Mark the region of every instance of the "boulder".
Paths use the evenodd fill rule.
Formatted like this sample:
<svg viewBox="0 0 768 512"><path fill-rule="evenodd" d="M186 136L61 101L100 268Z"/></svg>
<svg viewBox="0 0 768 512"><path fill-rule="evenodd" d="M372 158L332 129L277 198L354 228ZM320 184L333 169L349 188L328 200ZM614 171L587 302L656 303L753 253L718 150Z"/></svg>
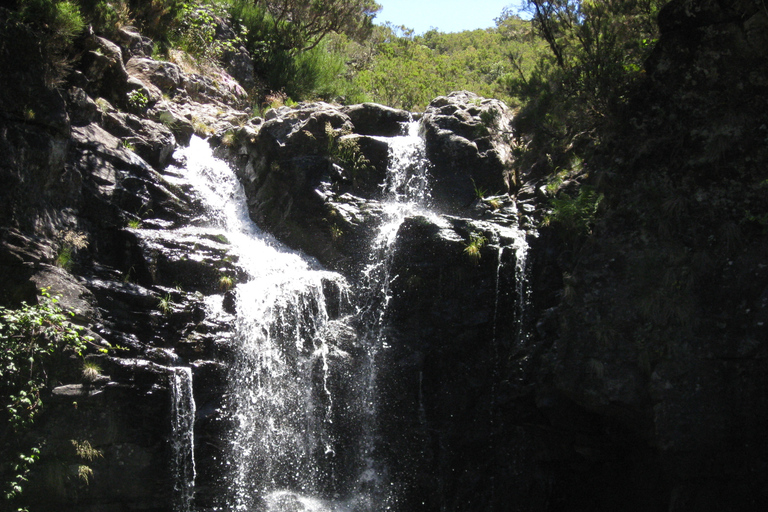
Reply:
<svg viewBox="0 0 768 512"><path fill-rule="evenodd" d="M153 41L149 38L141 35L139 31L129 25L118 29L114 37L116 43L124 50L124 54L130 57L148 58L152 55L154 47Z"/></svg>
<svg viewBox="0 0 768 512"><path fill-rule="evenodd" d="M512 152L509 144L512 113L502 101L482 98L472 93L463 91L437 98L430 103L425 112L422 120L428 158L433 164L433 181L432 194L438 208L453 212L463 211L479 197L509 193L515 185L512 170Z"/></svg>
<svg viewBox="0 0 768 512"><path fill-rule="evenodd" d="M102 112L96 102L80 87L72 87L67 92L66 100L68 109L71 113L70 120L73 125L77 126L81 126L100 121L102 117Z"/></svg>
<svg viewBox="0 0 768 512"><path fill-rule="evenodd" d="M385 136L394 136L402 133L403 124L409 121L412 117L409 112L373 103L362 103L364 104L353 105L343 109L344 113L349 116L355 128L355 132L362 135Z"/></svg>
<svg viewBox="0 0 768 512"><path fill-rule="evenodd" d="M125 91L125 85L129 77L124 64L122 51L118 45L104 38L92 34L85 39L83 43L86 52L81 59L78 67L88 81L87 92L93 97L105 97L112 101L120 101Z"/></svg>
<svg viewBox="0 0 768 512"><path fill-rule="evenodd" d="M355 192L371 198L380 192L377 186L386 168L386 143L352 134L352 121L342 110L326 103L300 104L298 108L282 107L268 111L264 122L256 128L245 127L236 132L237 145L220 148L219 154L226 155L236 168L248 195L251 216L258 225L272 233L289 246L305 251L331 267L348 264L356 246L361 243L360 237L367 231L363 228L375 215L363 206L366 200L349 192ZM357 143L353 149L340 150L341 141ZM364 156L369 164L357 165L360 156Z"/></svg>
<svg viewBox="0 0 768 512"><path fill-rule="evenodd" d="M223 53L222 58L227 71L245 90L254 90L257 84L254 72L254 64L250 53L242 46L235 49L228 49Z"/></svg>
<svg viewBox="0 0 768 512"><path fill-rule="evenodd" d="M160 61L142 57L132 57L126 64L126 70L129 75L139 80L143 83L155 87L157 92L161 97L163 93L173 93L182 86L183 81L182 79L183 75L178 65L170 62Z"/></svg>

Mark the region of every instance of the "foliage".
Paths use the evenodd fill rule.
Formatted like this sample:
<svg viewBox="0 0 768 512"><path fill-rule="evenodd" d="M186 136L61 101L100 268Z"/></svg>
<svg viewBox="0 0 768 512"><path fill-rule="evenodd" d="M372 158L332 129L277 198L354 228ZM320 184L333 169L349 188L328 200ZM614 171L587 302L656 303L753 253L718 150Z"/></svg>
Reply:
<svg viewBox="0 0 768 512"><path fill-rule="evenodd" d="M501 34L494 29L469 31L456 34L447 34L431 31L424 35L414 37L412 31L405 28L388 25L379 28L374 44L370 48L344 40L341 49L350 55L349 60L355 70L352 82L357 90L362 91L375 101L406 109L422 109L435 97L446 94L454 90L470 90L484 96L504 97L506 92L499 86L498 79L504 72L504 53Z"/></svg>
<svg viewBox="0 0 768 512"><path fill-rule="evenodd" d="M149 104L149 99L144 92L139 89L136 89L131 91L126 94L127 98L127 103L131 109L137 112L144 112Z"/></svg>
<svg viewBox="0 0 768 512"><path fill-rule="evenodd" d="M90 360L84 360L82 367L82 377L84 382L91 383L96 381L100 376L102 370L100 366L97 362Z"/></svg>
<svg viewBox="0 0 768 512"><path fill-rule="evenodd" d="M104 453L100 450L94 448L88 440L79 441L77 440L71 440L71 443L75 450L77 457L85 461L93 461L97 458L102 458Z"/></svg>
<svg viewBox="0 0 768 512"><path fill-rule="evenodd" d="M599 205L604 195L587 186L582 186L576 196L572 197L564 193L551 200L551 212L544 217L543 225L549 225L555 223L560 224L566 233L573 238L591 233Z"/></svg>
<svg viewBox="0 0 768 512"><path fill-rule="evenodd" d="M342 36L331 36L329 49L344 55L348 74L341 79L347 83L348 98L362 98L409 110L421 110L435 97L457 90L469 90L482 96L499 98L513 104L516 100L508 92L507 81L514 70L509 61L511 53L516 55L516 64L526 71L534 66L544 48L543 44L532 35L529 22L513 16L497 19L497 27L493 28L445 34L434 30L415 37L412 30L387 24L375 27L366 41L355 41Z"/></svg>
<svg viewBox="0 0 768 512"><path fill-rule="evenodd" d="M25 39L30 39L31 44L23 49L25 65L40 70L45 85L49 87L59 86L71 68L71 58L70 51L73 40L84 30L85 23L76 2L56 0L19 0L15 11L11 12L7 20L2 20L8 28L15 25L13 32ZM34 111L28 108L25 112L25 117L30 120L26 114ZM0 49L6 45L0 45Z"/></svg>
<svg viewBox="0 0 768 512"><path fill-rule="evenodd" d="M85 28L85 22L80 12L77 2L56 0L22 0L20 13L23 21L36 25L44 29L50 35L46 43L66 46Z"/></svg>
<svg viewBox="0 0 768 512"><path fill-rule="evenodd" d="M225 275L221 275L219 278L219 287L222 292L228 291L232 289L234 285L234 280L231 276Z"/></svg>
<svg viewBox="0 0 768 512"><path fill-rule="evenodd" d="M262 9L265 19L271 26L271 31L274 36L273 43L275 49L282 49L294 54L303 52L317 47L324 37L333 32L346 34L356 40L365 39L372 29L372 19L381 7L372 0L252 0L253 4Z"/></svg>
<svg viewBox="0 0 768 512"><path fill-rule="evenodd" d="M70 270L75 261L76 252L88 247L87 235L79 231L65 230L60 237L60 247L55 261L55 265L66 270Z"/></svg>
<svg viewBox="0 0 768 512"><path fill-rule="evenodd" d="M22 304L19 309L10 309L0 306L0 399L3 407L0 413L0 418L6 426L0 439L0 458L11 462L1 476L5 489L4 498L10 505L18 502L32 465L39 457L39 448L24 443L23 433L32 425L43 406L41 395L45 387L57 381L57 376L63 369L67 354L82 355L90 338L82 335L81 329L67 321L67 316L58 304L58 300L43 289L38 305Z"/></svg>
<svg viewBox="0 0 768 512"><path fill-rule="evenodd" d="M167 316L171 314L175 305L170 294L161 297L158 301L158 308L162 314Z"/></svg>
<svg viewBox="0 0 768 512"><path fill-rule="evenodd" d="M363 154L356 139L344 137L344 133L333 130L329 122L325 124L325 134L328 140L328 151L330 159L335 163L350 173L353 178L370 167L370 162Z"/></svg>
<svg viewBox="0 0 768 512"><path fill-rule="evenodd" d="M487 238L481 233L475 232L471 234L470 233L470 237L463 251L469 258L475 262L478 262L481 257L481 249L487 244Z"/></svg>
<svg viewBox="0 0 768 512"><path fill-rule="evenodd" d="M287 97L302 99L323 99L330 100L347 95L347 81L338 77L345 77L347 72L343 54L329 50L325 38L299 51L285 43L268 10L261 5L247 0L233 0L229 8L230 17L242 26L243 41L253 57L255 74L260 77L270 94L283 94Z"/></svg>
<svg viewBox="0 0 768 512"><path fill-rule="evenodd" d="M624 104L635 83L643 74L642 65L649 53L658 31L655 19L663 0L527 0L526 4L535 34L546 43L548 50L528 72L522 72L508 78L505 83L510 93L521 99L525 106L518 121L518 129L532 134L536 143L530 149L536 153L561 151L603 123Z"/></svg>
<svg viewBox="0 0 768 512"><path fill-rule="evenodd" d="M96 32L111 36L120 28L132 24L134 15L130 8L128 0L80 0L81 10L88 21Z"/></svg>
<svg viewBox="0 0 768 512"><path fill-rule="evenodd" d="M179 7L176 15L175 26L169 35L172 46L183 51L196 58L204 61L213 62L219 61L226 50L234 50L242 44L246 30L243 26L238 33L224 33L220 28L224 19L229 16L226 3L221 1L193 1L182 3Z"/></svg>

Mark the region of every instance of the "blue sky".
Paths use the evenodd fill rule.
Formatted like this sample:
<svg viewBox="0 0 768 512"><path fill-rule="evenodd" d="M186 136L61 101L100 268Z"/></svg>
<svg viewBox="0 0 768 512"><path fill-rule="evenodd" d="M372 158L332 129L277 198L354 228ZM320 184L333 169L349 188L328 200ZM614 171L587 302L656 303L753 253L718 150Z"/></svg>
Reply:
<svg viewBox="0 0 768 512"><path fill-rule="evenodd" d="M384 8L376 15L375 22L381 24L387 21L414 29L416 34L422 34L434 27L443 32L456 32L481 28L487 28L495 26L494 19L498 17L506 6L511 5L516 7L523 3L519 0L376 0Z"/></svg>

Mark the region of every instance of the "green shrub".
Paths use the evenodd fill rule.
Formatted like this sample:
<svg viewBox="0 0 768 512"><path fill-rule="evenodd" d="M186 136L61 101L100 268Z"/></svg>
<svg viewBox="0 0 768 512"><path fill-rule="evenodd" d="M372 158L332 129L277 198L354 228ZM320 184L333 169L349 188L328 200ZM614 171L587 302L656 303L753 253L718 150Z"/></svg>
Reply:
<svg viewBox="0 0 768 512"><path fill-rule="evenodd" d="M325 132L328 142L328 153L331 161L342 167L353 177L358 176L361 172L365 172L371 165L369 160L365 157L360 148L357 140L353 138L342 138L346 134L339 131L334 131L330 123L326 123L325 128Z"/></svg>
<svg viewBox="0 0 768 512"><path fill-rule="evenodd" d="M81 329L67 321L67 315L58 305L58 300L43 289L38 305L23 304L17 309L10 309L0 306L0 402L0 424L8 425L0 439L0 460L8 461L0 475L0 482L4 487L3 499L6 504L19 510L24 485L33 465L39 457L39 449L22 434L28 430L43 407L41 396L43 389L59 381L57 377L65 371L69 354L82 355L91 339L81 334Z"/></svg>
<svg viewBox="0 0 768 512"><path fill-rule="evenodd" d="M75 2L50 0L22 0L21 14L24 21L41 27L50 33L57 43L69 44L73 38L83 31L85 23L78 6ZM48 43L52 42L49 38Z"/></svg>
<svg viewBox="0 0 768 512"><path fill-rule="evenodd" d="M149 99L145 93L139 89L135 89L127 93L127 102L129 107L135 112L139 113L143 113L146 109L149 103Z"/></svg>
<svg viewBox="0 0 768 512"><path fill-rule="evenodd" d="M560 224L564 231L574 238L580 236L591 234L599 205L604 195L587 186L582 186L577 195L572 197L564 193L550 201L551 209L543 221L543 225Z"/></svg>
<svg viewBox="0 0 768 512"><path fill-rule="evenodd" d="M482 233L476 232L470 235L470 238L465 247L463 251L470 259L476 263L480 260L481 256L481 250L487 244L487 239Z"/></svg>

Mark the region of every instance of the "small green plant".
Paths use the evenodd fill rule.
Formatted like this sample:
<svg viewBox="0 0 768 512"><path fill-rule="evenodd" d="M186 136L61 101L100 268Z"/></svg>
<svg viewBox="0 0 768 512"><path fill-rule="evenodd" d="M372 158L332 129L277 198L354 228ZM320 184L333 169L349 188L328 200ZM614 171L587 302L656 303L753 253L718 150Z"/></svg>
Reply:
<svg viewBox="0 0 768 512"><path fill-rule="evenodd" d="M79 231L65 230L60 237L60 247L55 262L56 266L69 271L74 263L74 258L76 251L87 248L88 244L87 235Z"/></svg>
<svg viewBox="0 0 768 512"><path fill-rule="evenodd" d="M74 262L73 260L72 247L64 246L60 248L55 261L56 266L65 270L71 270Z"/></svg>
<svg viewBox="0 0 768 512"><path fill-rule="evenodd" d="M3 487L4 511L10 504L19 510L18 504L33 464L38 460L40 453L39 448L28 441L25 434L33 424L43 407L42 392L50 383L57 382L58 376L70 359L70 354L81 356L92 339L81 334L82 328L72 325L67 319L67 315L58 304L58 298L50 295L46 289L42 289L37 305L22 303L18 309L10 309L0 306L0 406L7 431L10 434L0 446L0 457L10 471L1 483Z"/></svg>
<svg viewBox="0 0 768 512"><path fill-rule="evenodd" d="M499 198L495 197L491 198L486 201L488 205L490 205L493 210L498 210L503 206L502 202Z"/></svg>
<svg viewBox="0 0 768 512"><path fill-rule="evenodd" d="M330 227L331 237L333 241L336 241L340 239L343 235L343 231L341 227L334 223Z"/></svg>
<svg viewBox="0 0 768 512"><path fill-rule="evenodd" d="M566 169L561 170L557 170L550 176L546 185L545 189L549 195L554 196L558 193L564 182L566 177L570 172Z"/></svg>
<svg viewBox="0 0 768 512"><path fill-rule="evenodd" d="M34 120L36 115L34 110L31 108L25 108L24 111L24 119L27 121L32 121Z"/></svg>
<svg viewBox="0 0 768 512"><path fill-rule="evenodd" d="M81 464L77 466L77 477L87 485L90 483L90 479L93 475L93 471L90 467L86 465Z"/></svg>
<svg viewBox="0 0 768 512"><path fill-rule="evenodd" d="M168 316L172 312L175 305L169 293L159 299L158 304L158 308L164 315Z"/></svg>
<svg viewBox="0 0 768 512"><path fill-rule="evenodd" d="M93 447L88 440L79 441L75 440L70 440L71 443L75 450L77 457L85 461L91 462L96 459L103 457L103 452Z"/></svg>
<svg viewBox="0 0 768 512"><path fill-rule="evenodd" d="M127 139L123 139L121 142L121 147L122 147L130 151L135 151L135 145Z"/></svg>
<svg viewBox="0 0 768 512"><path fill-rule="evenodd" d="M97 458L102 458L104 453L100 450L94 448L89 441L85 440L83 441L71 440L71 443L75 450L76 456L83 461L91 462ZM91 467L85 464L77 464L77 468L76 472L77 478L87 485L88 485L94 473Z"/></svg>
<svg viewBox="0 0 768 512"><path fill-rule="evenodd" d="M480 200L484 199L487 195L488 193L487 189L475 183L474 179L472 179L474 190L475 197Z"/></svg>
<svg viewBox="0 0 768 512"><path fill-rule="evenodd" d="M142 224L141 219L130 219L128 222L128 227L132 229L140 229Z"/></svg>
<svg viewBox="0 0 768 512"><path fill-rule="evenodd" d="M99 379L102 370L100 366L97 362L90 360L84 360L82 367L82 377L83 381L88 383L92 383Z"/></svg>
<svg viewBox="0 0 768 512"><path fill-rule="evenodd" d="M466 245L463 252L472 260L477 263L481 257L481 249L485 246L487 242L487 238L483 234L478 232L473 232L470 236L469 240Z"/></svg>
<svg viewBox="0 0 768 512"><path fill-rule="evenodd" d="M350 173L354 177L368 169L372 165L362 152L356 139L344 137L347 133L333 129L330 123L326 123L325 128L325 133L328 143L328 154L330 159Z"/></svg>
<svg viewBox="0 0 768 512"><path fill-rule="evenodd" d="M127 102L130 108L135 111L140 112L144 112L148 106L149 102L149 99L145 93L139 89L135 89L127 93Z"/></svg>
<svg viewBox="0 0 768 512"><path fill-rule="evenodd" d="M231 276L225 275L221 275L219 278L219 287L221 291L225 292L231 290L234 285L234 280Z"/></svg>
<svg viewBox="0 0 768 512"><path fill-rule="evenodd" d="M200 137L206 138L214 133L214 129L201 119L194 117L192 121L193 129L196 135Z"/></svg>
<svg viewBox="0 0 768 512"><path fill-rule="evenodd" d="M227 130L224 134L221 139L221 143L227 147L233 147L237 142L237 133L233 130Z"/></svg>

